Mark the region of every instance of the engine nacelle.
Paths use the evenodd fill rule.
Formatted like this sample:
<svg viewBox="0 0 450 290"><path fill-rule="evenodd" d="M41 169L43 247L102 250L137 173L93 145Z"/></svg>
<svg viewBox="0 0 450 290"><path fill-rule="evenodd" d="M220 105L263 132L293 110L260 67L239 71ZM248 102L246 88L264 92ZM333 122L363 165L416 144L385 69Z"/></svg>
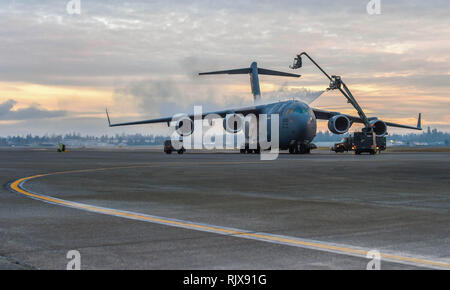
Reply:
<svg viewBox="0 0 450 290"><path fill-rule="evenodd" d="M387 127L386 123L380 120L376 119L370 121L370 124L373 129L373 130L377 136L384 136L387 132Z"/></svg>
<svg viewBox="0 0 450 290"><path fill-rule="evenodd" d="M188 117L183 117L178 120L175 126L175 130L177 131L180 136L188 136L192 134L194 130L194 124L193 120Z"/></svg>
<svg viewBox="0 0 450 290"><path fill-rule="evenodd" d="M227 114L225 118L223 120L223 127L227 132L232 133L236 133L242 130L244 125L244 116L241 114L237 114L231 113L233 114Z"/></svg>
<svg viewBox="0 0 450 290"><path fill-rule="evenodd" d="M352 124L349 118L344 115L336 115L329 119L328 123L328 127L331 132L335 134L343 134L347 132L351 126Z"/></svg>

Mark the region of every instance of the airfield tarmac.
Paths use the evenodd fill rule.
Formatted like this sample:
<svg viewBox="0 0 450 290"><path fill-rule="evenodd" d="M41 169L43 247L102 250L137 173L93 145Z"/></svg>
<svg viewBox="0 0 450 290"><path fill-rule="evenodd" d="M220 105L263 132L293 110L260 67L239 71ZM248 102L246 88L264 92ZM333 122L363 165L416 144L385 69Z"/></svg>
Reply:
<svg viewBox="0 0 450 290"><path fill-rule="evenodd" d="M57 153L52 149L0 149L0 176L3 186L0 190L0 269L65 269L68 261L66 253L74 249L81 253L81 269L365 269L369 261L364 254L369 250L381 251L381 269L405 269L450 268L450 153L384 153L377 156L344 154L316 151L309 155L281 154L276 161L260 161L258 155L243 155L236 153L191 153L166 155L158 150L77 150L66 153ZM32 196L12 191L9 187L12 181L38 174L59 172L26 180L21 189Z"/></svg>

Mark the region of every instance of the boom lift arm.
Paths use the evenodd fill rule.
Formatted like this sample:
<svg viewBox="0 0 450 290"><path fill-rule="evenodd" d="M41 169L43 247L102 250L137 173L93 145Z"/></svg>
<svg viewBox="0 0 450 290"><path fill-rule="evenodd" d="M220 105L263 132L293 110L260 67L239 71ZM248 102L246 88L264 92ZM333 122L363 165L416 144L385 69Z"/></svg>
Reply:
<svg viewBox="0 0 450 290"><path fill-rule="evenodd" d="M305 52L302 52L295 57L293 65L290 66L291 69L297 69L302 67L302 61L301 56L304 55L327 77L330 81L330 84L327 90L331 90L338 89L347 99L349 103L351 103L356 110L359 116L364 123L366 132L372 132L372 128L369 120L360 106L346 85L342 80L340 76L334 75L330 76Z"/></svg>

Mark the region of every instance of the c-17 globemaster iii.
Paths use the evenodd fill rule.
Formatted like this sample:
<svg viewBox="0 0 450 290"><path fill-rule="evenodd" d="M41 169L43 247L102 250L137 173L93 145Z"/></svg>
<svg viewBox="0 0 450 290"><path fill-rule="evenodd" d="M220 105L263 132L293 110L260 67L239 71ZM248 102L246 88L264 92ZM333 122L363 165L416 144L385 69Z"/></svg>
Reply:
<svg viewBox="0 0 450 290"><path fill-rule="evenodd" d="M347 133L353 123L361 123L366 126L363 130L374 132L376 136L384 136L387 132L387 127L394 127L421 130L421 118L419 113L418 123L416 127L383 121L375 117L367 118L346 86L338 76L330 76L305 53L298 55L292 68L301 68L301 55L305 55L330 79L330 89L339 89L353 106L357 109L358 117L311 107L303 101L297 100L280 101L260 105L261 99L259 80L259 75L270 75L297 78L301 75L259 68L256 62L251 63L250 67L246 68L199 73L199 75L238 74L249 74L254 103L252 106L202 113L201 118L213 114L224 119L224 129L232 133L237 133L241 129L228 126L230 119L235 120L237 116L245 116L251 114L257 116L263 114L267 116L274 114L279 115L279 149L284 150L288 149L290 153L297 154L309 153L313 146L312 141L316 135L317 127L317 120L328 120L328 128L332 133L341 134ZM174 121L174 117L167 117L138 121L112 124L107 113L108 121L110 127L158 123L168 123ZM177 119L177 128L187 122L191 123L189 128L193 128L194 114ZM270 129L266 138L270 141ZM259 152L259 146L251 152ZM244 148L240 152L246 152Z"/></svg>

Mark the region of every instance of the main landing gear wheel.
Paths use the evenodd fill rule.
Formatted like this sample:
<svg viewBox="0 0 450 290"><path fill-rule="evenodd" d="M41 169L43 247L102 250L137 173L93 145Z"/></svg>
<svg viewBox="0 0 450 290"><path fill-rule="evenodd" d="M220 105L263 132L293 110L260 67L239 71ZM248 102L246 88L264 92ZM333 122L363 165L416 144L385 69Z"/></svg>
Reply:
<svg viewBox="0 0 450 290"><path fill-rule="evenodd" d="M260 150L259 145L257 149L250 149L248 145L246 145L245 148L241 148L240 151L241 154L259 154L260 152Z"/></svg>
<svg viewBox="0 0 450 290"><path fill-rule="evenodd" d="M299 153L298 146L299 145L293 145L289 146L289 153L292 154L297 154Z"/></svg>
<svg viewBox="0 0 450 290"><path fill-rule="evenodd" d="M260 152L260 150L258 149L245 149L246 152L244 153L251 154L259 154Z"/></svg>
<svg viewBox="0 0 450 290"><path fill-rule="evenodd" d="M289 147L289 153L292 154L309 154L311 150L308 145L302 144L294 144Z"/></svg>

